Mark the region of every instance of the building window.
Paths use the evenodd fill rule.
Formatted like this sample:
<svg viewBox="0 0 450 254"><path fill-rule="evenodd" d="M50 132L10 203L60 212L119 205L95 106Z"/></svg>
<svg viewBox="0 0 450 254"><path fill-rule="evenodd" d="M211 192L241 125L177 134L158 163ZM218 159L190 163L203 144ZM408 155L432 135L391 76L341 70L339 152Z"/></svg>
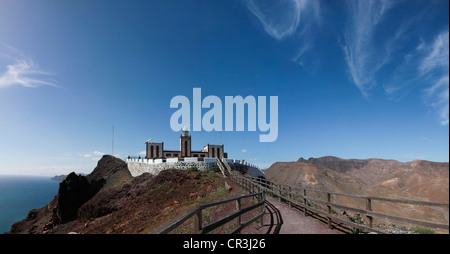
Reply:
<svg viewBox="0 0 450 254"><path fill-rule="evenodd" d="M211 157L215 157L215 150L213 146L211 149Z"/></svg>
<svg viewBox="0 0 450 254"><path fill-rule="evenodd" d="M150 158L154 158L154 148L152 144L151 147Z"/></svg>
<svg viewBox="0 0 450 254"><path fill-rule="evenodd" d="M159 146L156 146L156 156L154 156L158 158L159 156Z"/></svg>

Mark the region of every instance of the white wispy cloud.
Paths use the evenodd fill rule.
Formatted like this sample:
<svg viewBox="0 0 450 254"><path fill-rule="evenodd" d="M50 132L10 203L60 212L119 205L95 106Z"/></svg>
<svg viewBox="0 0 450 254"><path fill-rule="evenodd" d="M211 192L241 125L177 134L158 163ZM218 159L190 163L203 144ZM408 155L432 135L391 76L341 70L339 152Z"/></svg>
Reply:
<svg viewBox="0 0 450 254"><path fill-rule="evenodd" d="M424 75L434 70L443 70L448 72L449 64L449 32L445 31L437 36L429 49L427 54L424 58L419 67L422 75ZM422 44L418 46L418 49L428 48Z"/></svg>
<svg viewBox="0 0 450 254"><path fill-rule="evenodd" d="M427 103L431 106L438 112L438 116L440 120L440 124L444 126L449 124L449 75L443 77L431 87L425 90L426 94L425 95Z"/></svg>
<svg viewBox="0 0 450 254"><path fill-rule="evenodd" d="M291 60L304 67L313 60L306 54L314 48L315 41L314 30L316 25L321 23L320 1L298 0L280 0L276 1L270 0L246 0L245 4L249 10L260 22L265 31L272 37L277 40L284 40L288 38L293 38L298 45L296 51Z"/></svg>
<svg viewBox="0 0 450 254"><path fill-rule="evenodd" d="M424 83L428 87L424 89L424 95L425 103L434 108L438 114L438 116L441 125L449 125L449 31L447 30L438 35L430 46L426 47L428 52L427 53L421 62L418 68L421 76L425 78Z"/></svg>
<svg viewBox="0 0 450 254"><path fill-rule="evenodd" d="M99 156L103 156L105 153L98 151L94 151L93 154Z"/></svg>
<svg viewBox="0 0 450 254"><path fill-rule="evenodd" d="M413 91L421 90L424 104L433 108L437 113L441 125L449 125L449 101L448 97L449 89L449 36L448 29L436 35L432 40L422 37L424 28L419 28L425 17L430 14L427 10L421 10L406 19L398 20L393 24L395 17L389 16L389 12L400 1L382 0L368 0L362 1L354 0L349 2L350 23L345 29L342 47L350 79L366 99L370 98L373 89L381 85L389 99L398 101ZM419 38L416 47L410 47L413 38ZM389 75L383 80L379 74L383 71ZM387 29L385 25L391 25L392 29Z"/></svg>
<svg viewBox="0 0 450 254"><path fill-rule="evenodd" d="M2 73L0 69L0 89L3 88L18 85L25 87L37 87L45 85L57 87L56 82L49 80L48 77L50 73L40 70L36 64L32 60L17 49L0 43L0 58L12 62L3 67L7 70Z"/></svg>
<svg viewBox="0 0 450 254"><path fill-rule="evenodd" d="M292 35L296 31L300 21L300 13L305 1L296 0L266 1L247 0L245 3L249 10L258 18L266 32L277 40L282 40Z"/></svg>
<svg viewBox="0 0 450 254"><path fill-rule="evenodd" d="M244 153L248 152L248 150L246 149L242 149L241 152Z"/></svg>
<svg viewBox="0 0 450 254"><path fill-rule="evenodd" d="M99 160L104 154L105 156L105 153L95 150L95 151L88 153L81 154L78 156L85 158L90 158L92 160Z"/></svg>
<svg viewBox="0 0 450 254"><path fill-rule="evenodd" d="M367 98L371 89L376 85L375 75L389 60L392 49L393 42L396 39L391 39L385 42L384 47L377 46L373 39L375 30L382 20L387 11L393 6L392 2L387 0L377 0L379 1L367 0L362 1L354 0L348 2L351 16L349 25L346 30L344 36L344 45L342 45L349 73L353 82L363 95ZM399 37L402 32L398 32L394 37Z"/></svg>
<svg viewBox="0 0 450 254"><path fill-rule="evenodd" d="M96 161L100 160L103 155L105 155L106 154L100 151L94 150L96 151L94 151L90 153L81 154L80 156L84 158L89 159L92 161ZM116 155L116 157L119 157L119 155Z"/></svg>
<svg viewBox="0 0 450 254"><path fill-rule="evenodd" d="M387 95L392 99L399 100L410 93L411 91L419 89L422 93L423 103L427 106L431 107L436 113L441 125L449 125L449 34L448 30L439 33L433 38L427 42L422 40L420 41L419 45L406 54L403 59L393 72L392 79L386 82L383 87Z"/></svg>

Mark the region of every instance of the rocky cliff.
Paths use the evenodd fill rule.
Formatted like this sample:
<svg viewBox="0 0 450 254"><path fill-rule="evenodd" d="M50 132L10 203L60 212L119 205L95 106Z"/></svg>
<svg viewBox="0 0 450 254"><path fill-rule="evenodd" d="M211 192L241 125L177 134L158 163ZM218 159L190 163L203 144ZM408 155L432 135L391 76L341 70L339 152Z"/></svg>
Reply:
<svg viewBox="0 0 450 254"><path fill-rule="evenodd" d="M57 197L56 218L54 221L54 224L65 223L77 219L78 215L78 210L84 203L90 199L102 188L105 183L105 179L101 178L94 180L89 181L85 176L79 175L74 174L76 173L70 173L60 184L60 185Z"/></svg>
<svg viewBox="0 0 450 254"><path fill-rule="evenodd" d="M224 179L212 172L195 172L184 170L166 170L155 176L146 173L136 178L131 177L125 162L112 156L106 155L100 159L96 168L88 176L83 176L72 173L60 184L59 192L49 204L41 208L31 210L25 219L14 224L8 234L39 234L53 233L53 234L74 232L79 233L148 233L165 222L193 206L204 202L208 195L217 196L217 193L224 190Z"/></svg>
<svg viewBox="0 0 450 254"><path fill-rule="evenodd" d="M119 159L105 154L99 161L92 173L86 176L78 175L73 172L68 175L64 180L60 182L59 191L52 201L46 206L38 209L34 209L30 211L25 219L12 225L11 229L9 233L44 233L48 232L61 224L76 220L78 218L79 210L83 204L96 195L100 190L105 189L122 181L129 181L133 179L126 168L126 163ZM115 179L120 177L121 181Z"/></svg>

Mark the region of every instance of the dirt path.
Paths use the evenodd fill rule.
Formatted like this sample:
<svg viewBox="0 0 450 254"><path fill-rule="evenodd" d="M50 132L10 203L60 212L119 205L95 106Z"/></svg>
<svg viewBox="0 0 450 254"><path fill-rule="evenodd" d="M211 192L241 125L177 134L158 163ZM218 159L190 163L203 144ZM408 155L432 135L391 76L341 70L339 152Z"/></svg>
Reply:
<svg viewBox="0 0 450 254"><path fill-rule="evenodd" d="M288 204L279 202L275 198L267 197L268 204L267 207L267 214L264 216L263 227L258 230L259 231L267 232L271 234L342 234L342 232L335 230L329 230L327 224L320 222L309 216L304 216L302 212L294 208L291 208Z"/></svg>
<svg viewBox="0 0 450 254"><path fill-rule="evenodd" d="M276 199L266 194L266 207L262 225L258 222L253 224L255 226L250 226L244 229L241 233L246 234L344 234L344 232L336 229L329 230L327 224L319 221L313 217L309 215L305 217L303 212L298 209L291 207L286 203L280 202ZM232 183L234 188L238 189L243 194L247 194L248 192L240 187Z"/></svg>

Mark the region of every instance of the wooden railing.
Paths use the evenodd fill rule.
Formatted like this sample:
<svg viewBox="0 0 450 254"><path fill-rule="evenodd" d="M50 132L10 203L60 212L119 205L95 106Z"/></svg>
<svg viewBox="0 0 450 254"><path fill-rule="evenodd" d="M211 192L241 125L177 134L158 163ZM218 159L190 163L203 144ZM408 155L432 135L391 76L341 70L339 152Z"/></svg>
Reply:
<svg viewBox="0 0 450 254"><path fill-rule="evenodd" d="M238 217L238 227L231 233L238 233L243 229L258 219L263 217L266 198L266 193L280 199L280 200L300 209L307 215L320 216L327 224L330 229L334 227L338 228L345 227L352 229L358 229L366 232L389 233L383 229L373 225L374 218L435 229L449 230L449 224L430 221L426 221L373 211L372 207L374 202L384 202L396 204L403 204L445 208L449 209L449 203L389 198L370 196L349 194L326 191L306 187L300 188L282 184L277 184L265 179L261 179L246 177L235 171L232 171L229 165L224 160L220 160L223 164L222 172L226 174L229 178L249 192L249 195L242 196L215 202L199 205L191 209L160 227L151 233L159 234L168 233L192 217L194 218L193 229L194 233L207 233ZM237 211L234 213L205 226L202 225L202 211L206 208L221 205L232 201L236 202ZM364 200L365 204L365 208L359 208L341 204L335 201L335 197L343 197L354 199ZM355 213L366 217L366 222L359 221L355 222L348 219L337 216L334 209L338 209L347 213ZM240 216L259 207L263 207L263 211L245 223L241 223ZM258 197L258 203L245 208L241 208L241 200L250 197ZM310 194L314 192L322 194L325 198L323 200ZM317 204L322 205L325 209L319 207Z"/></svg>
<svg viewBox="0 0 450 254"><path fill-rule="evenodd" d="M238 233L245 228L260 218L262 224L262 218L264 214L265 196L264 191L260 192L228 199L199 205L192 208L168 222L151 233L154 234L166 234L172 231L181 225L190 218L193 218L193 234L206 234L235 219L237 220L237 227L230 233L233 234ZM203 226L203 210L207 208L221 205L235 201L237 211L218 220ZM255 210L261 206L262 211L252 218L245 222L242 222L241 217L244 214ZM242 200L248 198L253 198L257 198L257 203L244 208L242 208Z"/></svg>
<svg viewBox="0 0 450 254"><path fill-rule="evenodd" d="M217 164L223 176L226 177L228 174L227 169L226 169L224 164L221 159L217 158L216 161Z"/></svg>
<svg viewBox="0 0 450 254"><path fill-rule="evenodd" d="M374 201L379 201L391 203L398 203L424 206L449 208L449 203L422 201L417 200L399 199L370 196L347 194L328 191L324 191L311 188L298 188L287 185L279 184L274 183L265 179L252 179L248 178L245 182L248 188L263 189L266 193L276 197L283 201L301 208L305 214L316 214L324 217L330 229L334 226L345 225L354 228L369 232L388 233L380 228L372 226L374 217L380 218L384 220L437 229L449 230L449 224L437 222L425 221L372 211L372 205ZM356 223L349 220L341 218L335 215L334 209L339 209L343 211L357 213L366 217L365 224ZM334 202L332 197L340 197L338 196L365 200L365 209L352 207ZM317 192L326 197L324 200L310 195L311 192ZM313 206L317 204L323 205L327 209L322 209ZM237 179L243 178L243 176L237 176L238 174L233 172L234 178Z"/></svg>

